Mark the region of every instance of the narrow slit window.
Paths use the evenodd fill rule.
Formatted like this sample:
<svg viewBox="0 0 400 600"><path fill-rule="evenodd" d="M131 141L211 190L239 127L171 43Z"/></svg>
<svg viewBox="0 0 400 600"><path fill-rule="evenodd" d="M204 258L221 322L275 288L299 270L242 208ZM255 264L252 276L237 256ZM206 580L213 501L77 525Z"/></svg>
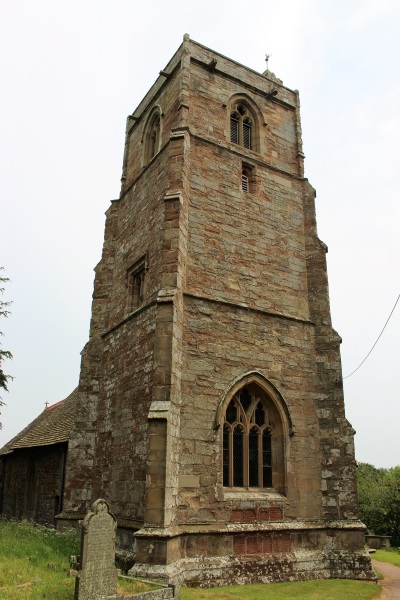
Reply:
<svg viewBox="0 0 400 600"><path fill-rule="evenodd" d="M153 124L152 129L150 133L149 156L149 161L156 154L158 150L159 140L160 120L159 118L160 117L156 118Z"/></svg>
<svg viewBox="0 0 400 600"><path fill-rule="evenodd" d="M152 112L144 131L142 141L144 143L143 154L143 164L147 165L160 150L161 116L159 108L155 107Z"/></svg>

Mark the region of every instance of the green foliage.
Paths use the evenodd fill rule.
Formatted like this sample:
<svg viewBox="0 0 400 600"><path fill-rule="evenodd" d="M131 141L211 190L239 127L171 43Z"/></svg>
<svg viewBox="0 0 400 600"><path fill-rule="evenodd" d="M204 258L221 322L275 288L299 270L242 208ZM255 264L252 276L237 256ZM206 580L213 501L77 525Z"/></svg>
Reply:
<svg viewBox="0 0 400 600"><path fill-rule="evenodd" d="M198 589L181 588L181 600L232 600L236 598L243 600L289 600L337 600L366 600L378 597L382 588L374 583L348 580L320 580L311 581L269 584L260 584L222 587L206 589Z"/></svg>
<svg viewBox="0 0 400 600"><path fill-rule="evenodd" d="M368 529L379 535L387 535L391 536L391 544L395 546L400 546L400 466L388 469L378 468L366 463L358 463L357 476L360 516L361 520L365 523Z"/></svg>

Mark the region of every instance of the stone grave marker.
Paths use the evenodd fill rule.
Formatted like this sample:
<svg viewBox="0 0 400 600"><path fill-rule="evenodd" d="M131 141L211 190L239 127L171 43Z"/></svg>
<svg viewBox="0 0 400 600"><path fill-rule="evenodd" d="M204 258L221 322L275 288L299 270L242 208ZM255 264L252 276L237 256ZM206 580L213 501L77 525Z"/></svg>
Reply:
<svg viewBox="0 0 400 600"><path fill-rule="evenodd" d="M115 595L117 588L117 571L115 563L116 517L110 512L108 503L102 499L98 499L92 504L91 511L87 513L83 521L82 528L81 555L81 568L76 579L75 600L93 600L97 597Z"/></svg>

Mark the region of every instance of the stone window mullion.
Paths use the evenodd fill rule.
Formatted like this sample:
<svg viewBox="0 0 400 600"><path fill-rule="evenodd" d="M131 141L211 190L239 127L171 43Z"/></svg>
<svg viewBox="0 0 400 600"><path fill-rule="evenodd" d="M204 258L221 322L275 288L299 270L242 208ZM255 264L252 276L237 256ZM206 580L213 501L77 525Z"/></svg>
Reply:
<svg viewBox="0 0 400 600"><path fill-rule="evenodd" d="M234 471L233 450L233 429L232 427L229 433L229 485L232 487L234 484Z"/></svg>
<svg viewBox="0 0 400 600"><path fill-rule="evenodd" d="M238 142L240 146L243 146L243 118L241 114L239 122L239 142Z"/></svg>

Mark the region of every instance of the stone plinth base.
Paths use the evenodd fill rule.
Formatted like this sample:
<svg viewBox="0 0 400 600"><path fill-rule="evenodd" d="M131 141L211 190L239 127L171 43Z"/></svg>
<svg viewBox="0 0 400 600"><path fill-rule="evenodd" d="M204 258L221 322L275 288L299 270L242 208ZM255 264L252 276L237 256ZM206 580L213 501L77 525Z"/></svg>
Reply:
<svg viewBox="0 0 400 600"><path fill-rule="evenodd" d="M200 525L197 532L182 532L162 530L154 531L143 529L136 534L137 544L137 562L129 572L130 576L161 579L193 587L210 587L235 584L264 583L317 579L340 578L367 580L376 580L368 552L363 548L365 527L359 522L337 522L329 524L293 522L264 526L236 524L219 531L205 531Z"/></svg>

